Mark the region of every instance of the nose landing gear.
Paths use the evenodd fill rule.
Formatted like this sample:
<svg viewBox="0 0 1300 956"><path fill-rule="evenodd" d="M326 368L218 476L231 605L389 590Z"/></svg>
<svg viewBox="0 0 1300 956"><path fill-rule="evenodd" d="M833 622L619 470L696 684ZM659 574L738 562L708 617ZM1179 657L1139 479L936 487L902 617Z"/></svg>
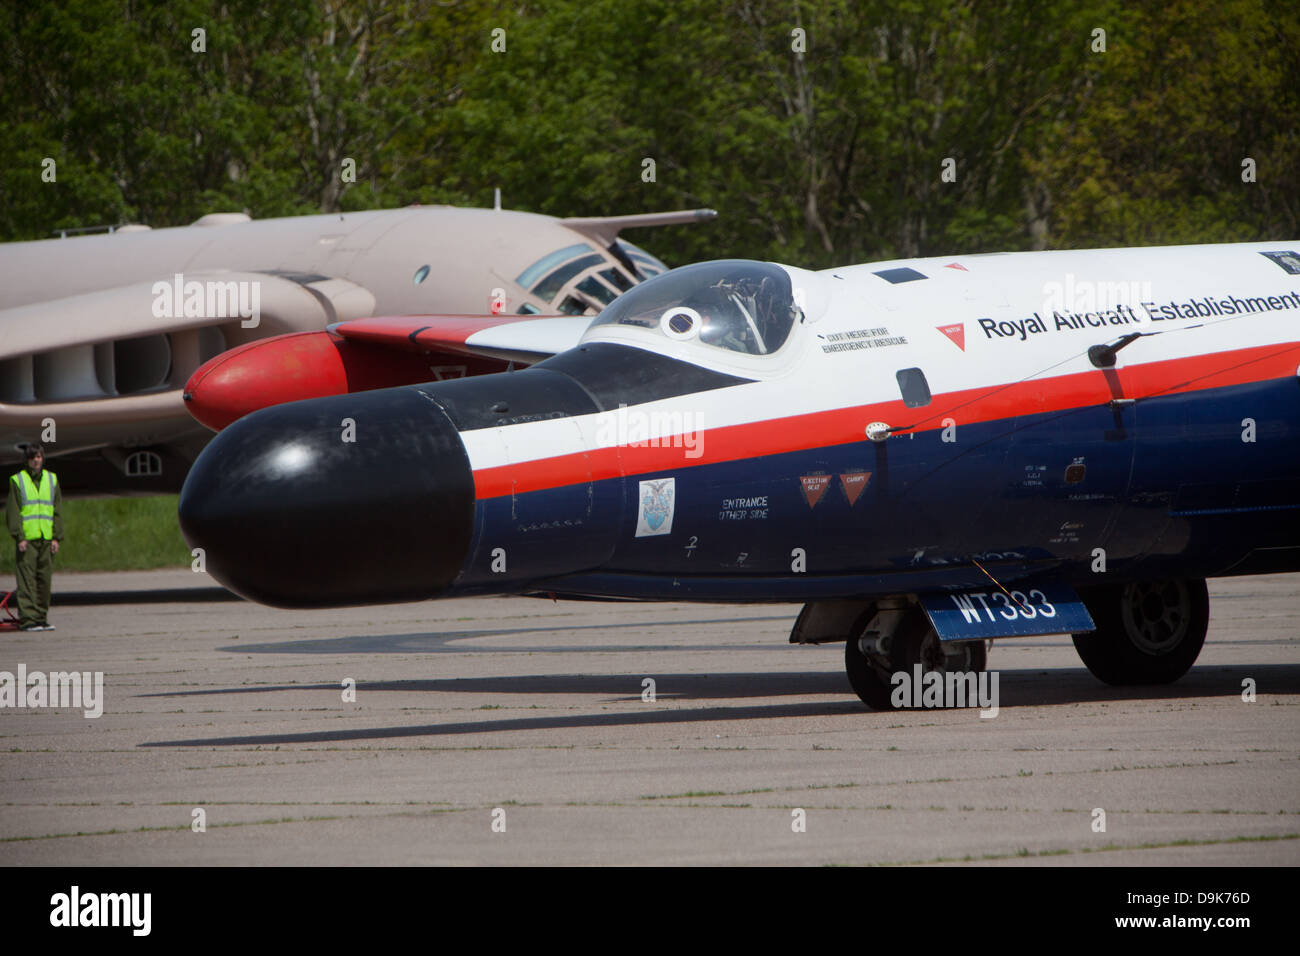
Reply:
<svg viewBox="0 0 1300 956"><path fill-rule="evenodd" d="M894 673L903 672L911 677L918 663L922 673L981 672L987 667L987 651L985 641L941 642L923 609L916 605L889 606L883 603L871 606L858 619L846 642L845 665L850 684L863 702L874 709L896 709L891 699Z"/></svg>

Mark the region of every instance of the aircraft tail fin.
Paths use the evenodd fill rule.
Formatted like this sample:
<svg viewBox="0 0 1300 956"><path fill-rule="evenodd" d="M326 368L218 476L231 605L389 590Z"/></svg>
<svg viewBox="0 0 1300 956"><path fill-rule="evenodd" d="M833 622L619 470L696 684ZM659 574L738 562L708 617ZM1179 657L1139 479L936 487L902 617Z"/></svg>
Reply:
<svg viewBox="0 0 1300 956"><path fill-rule="evenodd" d="M573 230L590 236L605 245L611 245L622 229L687 224L716 218L717 212L712 209L704 208L664 212L601 217L575 217L560 219L562 224Z"/></svg>

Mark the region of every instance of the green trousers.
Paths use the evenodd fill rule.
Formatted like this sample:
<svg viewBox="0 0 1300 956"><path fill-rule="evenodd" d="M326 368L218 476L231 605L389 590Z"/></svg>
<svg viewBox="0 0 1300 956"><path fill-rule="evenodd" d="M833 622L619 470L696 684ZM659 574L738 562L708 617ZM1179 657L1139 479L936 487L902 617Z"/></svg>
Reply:
<svg viewBox="0 0 1300 956"><path fill-rule="evenodd" d="M28 540L26 550L18 551L15 542L18 611L21 625L36 624L45 624L51 599L52 569L51 541L47 539Z"/></svg>

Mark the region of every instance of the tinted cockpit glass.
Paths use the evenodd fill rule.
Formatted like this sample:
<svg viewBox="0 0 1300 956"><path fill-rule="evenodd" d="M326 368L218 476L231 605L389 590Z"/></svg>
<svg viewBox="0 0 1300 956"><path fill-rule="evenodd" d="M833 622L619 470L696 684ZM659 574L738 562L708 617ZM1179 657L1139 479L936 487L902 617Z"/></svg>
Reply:
<svg viewBox="0 0 1300 956"><path fill-rule="evenodd" d="M599 254L591 254L569 262L553 271L534 286L531 291L535 295L544 300L551 300L569 280L581 272L596 265L603 264L605 260Z"/></svg>
<svg viewBox="0 0 1300 956"><path fill-rule="evenodd" d="M534 263L517 277L516 282L525 289L531 288L541 277L559 265L585 253L590 253L595 251L593 247L584 243L567 247L553 252Z"/></svg>
<svg viewBox="0 0 1300 956"><path fill-rule="evenodd" d="M786 341L800 312L794 303L789 275L776 265L746 260L722 260L683 267L655 277L623 294L596 317L586 335L590 336L601 328L615 326L642 328L678 341L698 341L708 346L761 356L777 351Z"/></svg>
<svg viewBox="0 0 1300 956"><path fill-rule="evenodd" d="M667 266L661 261L643 249L623 239L616 239L615 244L630 261L642 278L647 278L669 271Z"/></svg>

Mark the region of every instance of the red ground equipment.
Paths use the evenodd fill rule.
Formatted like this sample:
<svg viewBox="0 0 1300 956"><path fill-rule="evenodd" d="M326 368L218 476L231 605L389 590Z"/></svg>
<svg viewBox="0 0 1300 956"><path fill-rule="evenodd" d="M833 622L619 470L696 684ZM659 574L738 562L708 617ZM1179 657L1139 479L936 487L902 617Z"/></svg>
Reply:
<svg viewBox="0 0 1300 956"><path fill-rule="evenodd" d="M15 591L8 591L0 600L0 631L9 630L17 630L19 627L19 620L10 604L16 593Z"/></svg>

